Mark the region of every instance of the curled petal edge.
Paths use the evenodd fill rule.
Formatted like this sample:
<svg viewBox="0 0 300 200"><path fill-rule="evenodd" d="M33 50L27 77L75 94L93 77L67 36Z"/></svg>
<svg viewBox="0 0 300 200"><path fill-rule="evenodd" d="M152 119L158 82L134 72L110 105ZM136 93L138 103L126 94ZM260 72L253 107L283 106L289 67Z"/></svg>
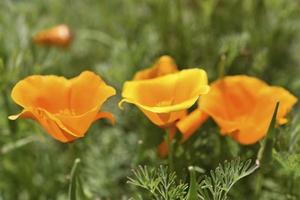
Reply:
<svg viewBox="0 0 300 200"><path fill-rule="evenodd" d="M74 137L79 138L84 136L85 135L80 136L74 133L64 126L62 122L56 118L46 111L42 110L43 114L45 115L54 122L56 123L56 125L66 133ZM39 121L38 117L35 115L33 111L26 109L25 109L20 113L15 115L11 115L7 118L10 120L16 120L19 118L28 118L32 119L36 121ZM93 121L95 121L99 119L104 119L102 118L108 119L111 124L114 125L116 120L113 114L108 112L98 112L95 117Z"/></svg>

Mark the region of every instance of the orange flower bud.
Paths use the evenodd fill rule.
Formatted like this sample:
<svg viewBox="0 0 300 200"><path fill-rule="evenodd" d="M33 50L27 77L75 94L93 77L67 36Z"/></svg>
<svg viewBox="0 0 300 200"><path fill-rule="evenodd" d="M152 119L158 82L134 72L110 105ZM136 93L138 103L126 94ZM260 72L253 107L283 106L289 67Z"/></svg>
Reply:
<svg viewBox="0 0 300 200"><path fill-rule="evenodd" d="M63 25L59 25L46 30L43 30L34 35L33 40L36 43L42 45L50 46L65 47L69 46L72 41L73 37L73 35L70 29L67 25L61 24Z"/></svg>

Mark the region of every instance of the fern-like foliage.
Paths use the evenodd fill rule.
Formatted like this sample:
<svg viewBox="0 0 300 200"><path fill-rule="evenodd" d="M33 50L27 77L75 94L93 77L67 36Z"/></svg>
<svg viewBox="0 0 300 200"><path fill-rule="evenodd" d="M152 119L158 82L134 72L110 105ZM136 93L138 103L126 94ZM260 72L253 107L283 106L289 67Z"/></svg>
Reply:
<svg viewBox="0 0 300 200"><path fill-rule="evenodd" d="M167 200L184 200L187 192L188 185L181 182L177 183L176 179L177 179L175 172L169 173L167 167L161 166L158 169L139 166L139 169L133 170L134 178L127 178L129 179L128 183L138 187L142 188L148 192L147 197L143 196L144 198L140 196L134 199L144 199Z"/></svg>
<svg viewBox="0 0 300 200"><path fill-rule="evenodd" d="M225 161L223 165L219 164L219 166L214 170L210 170L210 176L205 176L202 180L199 185L199 199L204 200L227 200L228 198L227 194L235 183L244 177L249 175L255 171L259 166L257 165L251 165L251 159L244 162L238 158L229 162L230 161Z"/></svg>
<svg viewBox="0 0 300 200"><path fill-rule="evenodd" d="M188 184L186 184L181 181L177 182L177 178L174 172L169 172L167 167L160 166L158 169L139 166L139 168L133 171L134 178L129 178L128 183L143 189L146 191L147 195L143 192L138 194L134 199L144 199L167 200L184 200L188 199L187 191L189 191ZM219 164L219 165L215 170L211 170L209 176L205 175L201 181L195 186L198 186L198 200L228 200L228 193L234 184L238 181L244 177L249 175L255 171L259 166L251 164L251 160L243 161L242 162L239 158L231 161L225 161L223 165Z"/></svg>

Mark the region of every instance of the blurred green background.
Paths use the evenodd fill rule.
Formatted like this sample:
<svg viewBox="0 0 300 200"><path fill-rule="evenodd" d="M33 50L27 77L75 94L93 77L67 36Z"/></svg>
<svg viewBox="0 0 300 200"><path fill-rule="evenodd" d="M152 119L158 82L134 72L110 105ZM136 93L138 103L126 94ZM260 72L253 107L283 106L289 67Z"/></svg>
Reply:
<svg viewBox="0 0 300 200"><path fill-rule="evenodd" d="M24 200L31 199L42 200L67 199L71 168L76 158L80 158L81 162L78 168L84 192L89 199L128 199L137 190L126 183L127 177L131 175L130 170L140 164L155 166L167 163L156 155L156 147L162 140L164 132L147 120L140 111L133 106L126 106L124 111L120 111L117 106L124 81L131 79L136 71L152 65L160 55L170 55L175 59L180 69L192 67L201 67L207 71L210 81L217 79L222 68L226 74L245 74L258 77L271 84L283 86L299 97L300 91L300 2L295 0L66 0L0 0L0 173L0 200ZM11 88L21 79L32 74L51 74L62 75L69 78L77 75L84 70L93 70L117 89L118 94L105 104L105 109L113 112L117 118L117 124L113 127L104 121L95 122L86 137L69 144L60 144L43 131L38 124L28 120L8 121L6 116L20 112L21 108L14 104L10 97ZM280 129L276 145L278 153L277 161L264 172L264 176L255 174L243 180L231 193L232 199L299 199L300 154L299 139L299 108L292 113L290 125ZM260 144L245 147L239 145L230 139L219 136L218 130L213 123L209 122L185 144L176 146L175 167L179 177L186 180L188 165L196 165L206 170L212 169L225 160L239 156L243 158L255 158ZM32 42L32 37L36 32L63 23L69 25L75 34L73 44L66 49L41 47Z"/></svg>

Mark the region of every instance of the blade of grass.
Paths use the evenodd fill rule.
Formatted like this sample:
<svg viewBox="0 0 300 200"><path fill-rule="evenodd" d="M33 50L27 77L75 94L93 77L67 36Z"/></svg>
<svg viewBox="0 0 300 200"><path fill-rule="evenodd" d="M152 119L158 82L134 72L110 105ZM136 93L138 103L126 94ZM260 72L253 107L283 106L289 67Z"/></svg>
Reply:
<svg viewBox="0 0 300 200"><path fill-rule="evenodd" d="M190 181L189 190L187 196L187 200L197 200L197 196L198 194L197 192L198 184L196 180L195 169L193 166L191 166L187 169L189 169L190 175Z"/></svg>
<svg viewBox="0 0 300 200"><path fill-rule="evenodd" d="M272 161L272 152L274 144L276 131L276 126L275 128L276 122L276 118L278 111L279 106L279 102L277 102L274 110L271 122L269 128L268 133L264 140L262 141L262 145L258 153L257 159L262 167L268 164Z"/></svg>
<svg viewBox="0 0 300 200"><path fill-rule="evenodd" d="M69 187L68 200L76 200L80 198L77 198L77 190L78 186L77 183L78 185L77 176L77 170L78 164L82 161L78 158L76 158L73 165L71 172L70 183Z"/></svg>

